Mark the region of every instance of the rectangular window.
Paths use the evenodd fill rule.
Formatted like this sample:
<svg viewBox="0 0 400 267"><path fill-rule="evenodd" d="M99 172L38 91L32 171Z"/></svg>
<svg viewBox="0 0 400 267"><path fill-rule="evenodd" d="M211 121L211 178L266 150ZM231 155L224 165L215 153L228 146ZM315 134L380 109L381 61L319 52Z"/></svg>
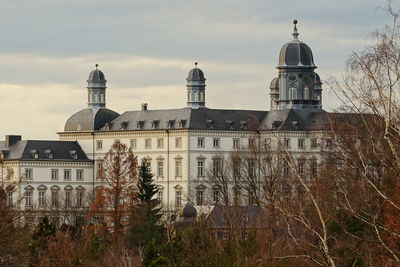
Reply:
<svg viewBox="0 0 400 267"><path fill-rule="evenodd" d="M97 165L97 179L100 179L100 173L102 169L102 162L98 162Z"/></svg>
<svg viewBox="0 0 400 267"><path fill-rule="evenodd" d="M283 172L284 176L290 175L289 174L289 167L287 163L284 163L283 168Z"/></svg>
<svg viewBox="0 0 400 267"><path fill-rule="evenodd" d="M290 139L288 138L284 138L284 148L290 148Z"/></svg>
<svg viewBox="0 0 400 267"><path fill-rule="evenodd" d="M203 192L203 190L198 190L196 193L196 201L198 206L199 204L199 206L203 205L204 190Z"/></svg>
<svg viewBox="0 0 400 267"><path fill-rule="evenodd" d="M220 176L220 159L214 159L213 162L212 171L213 169L213 176L217 176L216 177Z"/></svg>
<svg viewBox="0 0 400 267"><path fill-rule="evenodd" d="M205 146L205 141L204 137L198 137L197 140L197 147L200 148L204 148Z"/></svg>
<svg viewBox="0 0 400 267"><path fill-rule="evenodd" d="M164 146L164 138L158 138L157 141L157 148L163 148Z"/></svg>
<svg viewBox="0 0 400 267"><path fill-rule="evenodd" d="M145 161L146 167L148 172L151 173L151 160L150 159L146 159Z"/></svg>
<svg viewBox="0 0 400 267"><path fill-rule="evenodd" d="M162 205L163 201L163 190L162 192L161 190L157 192L157 199L158 205Z"/></svg>
<svg viewBox="0 0 400 267"><path fill-rule="evenodd" d="M304 144L305 140L303 139L298 139L298 148L304 148L305 147Z"/></svg>
<svg viewBox="0 0 400 267"><path fill-rule="evenodd" d="M214 138L213 141L213 147L215 148L219 148L220 146L220 138Z"/></svg>
<svg viewBox="0 0 400 267"><path fill-rule="evenodd" d="M255 142L254 138L249 138L248 141L248 147L251 148L255 147Z"/></svg>
<svg viewBox="0 0 400 267"><path fill-rule="evenodd" d="M164 175L164 162L162 160L158 160L160 161L157 161L157 176L159 177L163 177Z"/></svg>
<svg viewBox="0 0 400 267"><path fill-rule="evenodd" d="M181 207L182 205L182 192L180 191L176 191L176 207Z"/></svg>
<svg viewBox="0 0 400 267"><path fill-rule="evenodd" d="M76 180L79 181L83 181L83 169L78 169L76 172Z"/></svg>
<svg viewBox="0 0 400 267"><path fill-rule="evenodd" d="M198 160L197 165L197 176L202 177L204 176L204 160Z"/></svg>
<svg viewBox="0 0 400 267"><path fill-rule="evenodd" d="M317 146L317 140L318 139L315 138L311 139L311 146L312 148L316 148Z"/></svg>
<svg viewBox="0 0 400 267"><path fill-rule="evenodd" d="M25 179L32 180L33 178L33 169L25 169Z"/></svg>
<svg viewBox="0 0 400 267"><path fill-rule="evenodd" d="M65 194L65 205L66 207L70 207L71 205L71 193L70 191L66 191Z"/></svg>
<svg viewBox="0 0 400 267"><path fill-rule="evenodd" d="M52 191L51 194L51 206L54 207L58 207L58 191Z"/></svg>
<svg viewBox="0 0 400 267"><path fill-rule="evenodd" d="M175 140L175 147L178 148L182 148L182 138L180 137L176 137Z"/></svg>
<svg viewBox="0 0 400 267"><path fill-rule="evenodd" d="M151 138L146 138L145 141L145 148L147 149L151 149Z"/></svg>
<svg viewBox="0 0 400 267"><path fill-rule="evenodd" d="M240 146L240 139L238 138L234 138L233 141L233 148L239 148Z"/></svg>
<svg viewBox="0 0 400 267"><path fill-rule="evenodd" d="M45 191L39 191L38 203L39 207L44 207L45 205Z"/></svg>
<svg viewBox="0 0 400 267"><path fill-rule="evenodd" d="M96 144L97 150L102 150L103 146L103 141L102 140L98 140L97 142L96 140Z"/></svg>
<svg viewBox="0 0 400 267"><path fill-rule="evenodd" d="M181 160L177 160L176 162L175 171L175 176L177 177L181 177L182 175L182 162Z"/></svg>
<svg viewBox="0 0 400 267"><path fill-rule="evenodd" d="M304 174L304 162L300 161L302 162L298 162L298 173L300 174Z"/></svg>
<svg viewBox="0 0 400 267"><path fill-rule="evenodd" d="M57 169L52 169L51 172L51 180L58 180L59 170Z"/></svg>
<svg viewBox="0 0 400 267"><path fill-rule="evenodd" d="M219 192L218 188L214 188L213 191L213 201L214 205L215 205L219 204Z"/></svg>
<svg viewBox="0 0 400 267"><path fill-rule="evenodd" d="M130 148L132 149L136 149L137 147L137 143L136 139L131 139L130 142Z"/></svg>
<svg viewBox="0 0 400 267"><path fill-rule="evenodd" d="M255 177L255 165L254 161L250 161L248 164L249 177L251 178Z"/></svg>
<svg viewBox="0 0 400 267"><path fill-rule="evenodd" d="M12 191L8 191L7 194L7 202L6 202L8 207L13 207L13 193Z"/></svg>
<svg viewBox="0 0 400 267"><path fill-rule="evenodd" d="M330 139L326 139L326 147L327 149L331 149L332 147L332 139L328 138Z"/></svg>
<svg viewBox="0 0 400 267"><path fill-rule="evenodd" d="M314 176L316 176L318 171L318 166L316 161L312 161L311 164L311 174Z"/></svg>
<svg viewBox="0 0 400 267"><path fill-rule="evenodd" d="M32 205L32 191L26 191L25 194L25 206L27 207L31 207Z"/></svg>
<svg viewBox="0 0 400 267"><path fill-rule="evenodd" d="M68 180L67 181L71 180L71 170L67 169L65 169L64 172L64 180Z"/></svg>
<svg viewBox="0 0 400 267"><path fill-rule="evenodd" d="M78 207L82 207L83 205L83 193L82 191L78 191L76 194L76 206Z"/></svg>

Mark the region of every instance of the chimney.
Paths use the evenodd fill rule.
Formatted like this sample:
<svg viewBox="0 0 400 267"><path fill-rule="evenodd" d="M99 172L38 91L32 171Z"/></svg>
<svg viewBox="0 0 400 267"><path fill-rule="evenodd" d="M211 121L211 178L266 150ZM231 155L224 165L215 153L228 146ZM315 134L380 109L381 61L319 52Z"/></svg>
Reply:
<svg viewBox="0 0 400 267"><path fill-rule="evenodd" d="M5 146L7 147L11 146L22 139L23 138L19 135L6 135L6 141L5 139L6 143Z"/></svg>
<svg viewBox="0 0 400 267"><path fill-rule="evenodd" d="M142 110L142 111L146 111L148 107L148 104L147 103L143 103L141 104Z"/></svg>

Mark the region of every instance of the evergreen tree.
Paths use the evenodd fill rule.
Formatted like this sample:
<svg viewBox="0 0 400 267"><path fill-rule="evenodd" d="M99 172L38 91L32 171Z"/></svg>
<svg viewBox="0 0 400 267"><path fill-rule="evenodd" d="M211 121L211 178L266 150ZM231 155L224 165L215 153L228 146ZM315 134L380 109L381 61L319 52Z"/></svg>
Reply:
<svg viewBox="0 0 400 267"><path fill-rule="evenodd" d="M55 235L56 231L56 226L52 223L49 220L47 216L45 216L40 222L37 226L32 235L32 242L29 246L31 255L30 259L31 265L36 265L40 252L46 249L47 247L48 240Z"/></svg>
<svg viewBox="0 0 400 267"><path fill-rule="evenodd" d="M157 194L158 190L157 186L153 182L153 175L150 169L146 166L146 162L143 160L139 168L138 187L138 197L141 202L134 211L131 217L131 226L129 240L134 246L144 247L152 242L158 245L161 241L161 230L158 222L161 216L160 212L161 208L158 205L157 199L152 198Z"/></svg>

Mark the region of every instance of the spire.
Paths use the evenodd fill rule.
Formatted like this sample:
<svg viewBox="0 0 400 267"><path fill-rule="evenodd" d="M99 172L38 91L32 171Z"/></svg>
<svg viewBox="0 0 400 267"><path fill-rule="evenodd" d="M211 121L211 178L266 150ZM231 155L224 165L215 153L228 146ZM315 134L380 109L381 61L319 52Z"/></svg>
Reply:
<svg viewBox="0 0 400 267"><path fill-rule="evenodd" d="M299 33L297 31L297 26L296 26L298 21L296 19L293 21L294 27L294 29L292 34L294 39L294 40L298 40L298 37Z"/></svg>

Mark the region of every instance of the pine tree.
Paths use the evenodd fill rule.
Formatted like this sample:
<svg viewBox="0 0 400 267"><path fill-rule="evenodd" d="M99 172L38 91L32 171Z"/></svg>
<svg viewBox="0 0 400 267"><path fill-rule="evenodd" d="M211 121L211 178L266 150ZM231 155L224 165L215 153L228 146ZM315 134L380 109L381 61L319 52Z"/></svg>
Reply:
<svg viewBox="0 0 400 267"><path fill-rule="evenodd" d="M157 186L153 182L153 175L147 166L145 161L143 160L139 168L138 189L138 197L141 202L134 211L131 217L131 227L129 239L131 243L137 246L143 247L152 242L159 243L161 240L161 230L158 224L158 222L161 216L160 212L161 208L158 205L157 199L152 198L157 194L158 190Z"/></svg>

